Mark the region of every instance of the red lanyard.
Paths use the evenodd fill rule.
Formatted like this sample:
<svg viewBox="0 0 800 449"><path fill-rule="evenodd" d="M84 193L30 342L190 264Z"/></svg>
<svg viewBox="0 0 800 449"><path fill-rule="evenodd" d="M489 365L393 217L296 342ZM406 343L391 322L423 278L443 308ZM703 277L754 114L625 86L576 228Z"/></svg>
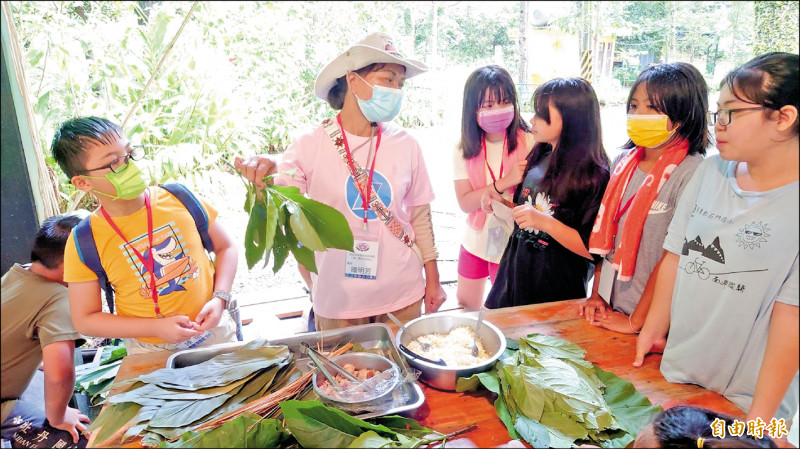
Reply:
<svg viewBox="0 0 800 449"><path fill-rule="evenodd" d="M134 252L142 263L146 270L150 272L150 281L152 298L154 303L155 313L158 318L163 318L158 303L158 294L156 286L156 277L154 265L153 250L153 225L152 214L149 196L145 191L145 204L147 212L148 228L149 255L150 255L149 261L144 258L139 252L126 238L101 205L101 212L109 224L122 239Z"/></svg>
<svg viewBox="0 0 800 449"><path fill-rule="evenodd" d="M493 171L488 162L488 158L487 151L485 136L482 136L481 141L487 169L489 170L493 182L496 182L497 180ZM500 178L502 178L503 174L503 160L501 157ZM503 155L505 154L506 146L506 138L504 135L503 148Z"/></svg>
<svg viewBox="0 0 800 449"><path fill-rule="evenodd" d="M376 147L368 177L368 183L366 187L366 192L362 191L356 180L355 168L346 135L341 123L340 114L337 114L337 121L340 128L347 156L347 160L354 182L354 184L362 196L364 213L363 221L364 223L364 228L366 231L368 219L367 213L369 208L369 203L371 195L375 163L381 140L381 129L380 125L378 126Z"/></svg>
<svg viewBox="0 0 800 449"><path fill-rule="evenodd" d="M619 222L622 216L628 209L630 207L638 192L638 188L637 191L632 195L623 207L621 201L618 205L618 208L614 220L615 227ZM626 190L629 185L630 181L632 178L636 168L634 167L629 176L626 185ZM624 190L623 193L624 196Z"/></svg>

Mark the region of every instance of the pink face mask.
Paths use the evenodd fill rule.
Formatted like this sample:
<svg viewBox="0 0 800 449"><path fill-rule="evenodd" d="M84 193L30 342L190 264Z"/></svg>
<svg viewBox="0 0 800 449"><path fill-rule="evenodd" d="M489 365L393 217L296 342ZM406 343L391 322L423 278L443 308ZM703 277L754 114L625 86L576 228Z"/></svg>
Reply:
<svg viewBox="0 0 800 449"><path fill-rule="evenodd" d="M480 127L487 133L499 133L505 131L514 119L515 115L514 106L510 104L509 106L498 109L488 111L478 112L477 117L477 121Z"/></svg>

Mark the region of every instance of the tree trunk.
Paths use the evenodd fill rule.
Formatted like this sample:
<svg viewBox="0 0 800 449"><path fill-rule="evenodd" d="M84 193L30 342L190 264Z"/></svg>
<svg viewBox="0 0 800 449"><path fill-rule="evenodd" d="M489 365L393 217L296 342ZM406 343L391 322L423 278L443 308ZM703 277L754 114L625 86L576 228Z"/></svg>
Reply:
<svg viewBox="0 0 800 449"><path fill-rule="evenodd" d="M528 25L528 1L520 1L520 12L519 35L519 83L528 83L528 77L527 70L528 64L528 60L527 56L528 54L526 32Z"/></svg>

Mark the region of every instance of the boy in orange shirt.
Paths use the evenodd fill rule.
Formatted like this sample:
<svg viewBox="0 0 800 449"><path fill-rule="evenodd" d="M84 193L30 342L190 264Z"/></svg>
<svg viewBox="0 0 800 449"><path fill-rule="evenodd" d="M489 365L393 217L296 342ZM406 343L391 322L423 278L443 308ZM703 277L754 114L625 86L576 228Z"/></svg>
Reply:
<svg viewBox="0 0 800 449"><path fill-rule="evenodd" d="M133 162L143 156L143 150L132 146L119 126L105 119L94 117L79 117L65 122L56 133L52 147L54 157L75 187L96 197L101 206L89 216L92 234L102 267L115 291L117 314L103 312L98 277L83 261L82 249L76 247L75 233L71 234L66 246L64 279L69 285L70 311L76 330L85 335L124 339L129 354L162 349L172 350L236 340L236 325L226 307L231 300L230 291L238 263L238 255L231 239L216 219L217 211L206 202L199 200L209 223L208 232L217 258L213 263L206 254L193 217L180 200L161 187L147 187L139 170Z"/></svg>

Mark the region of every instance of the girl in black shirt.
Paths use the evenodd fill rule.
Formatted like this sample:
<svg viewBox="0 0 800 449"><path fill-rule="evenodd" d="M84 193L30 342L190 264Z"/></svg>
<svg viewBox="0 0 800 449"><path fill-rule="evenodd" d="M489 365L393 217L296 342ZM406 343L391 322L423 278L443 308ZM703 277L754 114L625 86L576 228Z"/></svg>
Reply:
<svg viewBox="0 0 800 449"><path fill-rule="evenodd" d="M515 189L513 214L515 228L507 244L498 269L497 278L487 298L486 308L498 308L586 297L587 282L594 270L594 260L587 250L588 239L609 177L609 162L602 145L599 107L595 93L585 80L575 78L563 79L559 78L544 83L535 91L533 99L535 114L531 121L536 144L529 155L523 182ZM492 213L491 200L502 200L490 190L482 196L482 209Z"/></svg>

